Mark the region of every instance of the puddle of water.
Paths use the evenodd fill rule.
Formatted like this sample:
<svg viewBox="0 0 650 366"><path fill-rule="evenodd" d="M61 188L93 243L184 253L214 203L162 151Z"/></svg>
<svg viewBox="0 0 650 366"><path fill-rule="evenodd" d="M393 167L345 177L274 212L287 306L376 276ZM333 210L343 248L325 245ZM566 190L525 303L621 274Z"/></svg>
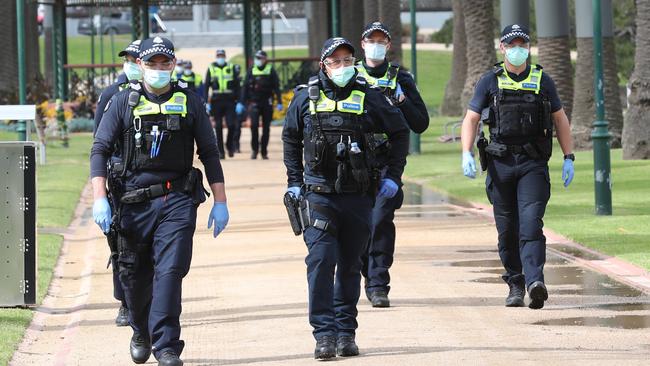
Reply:
<svg viewBox="0 0 650 366"><path fill-rule="evenodd" d="M495 277L483 277L471 280L470 282L484 283L493 284L505 284L505 283L501 277Z"/></svg>
<svg viewBox="0 0 650 366"><path fill-rule="evenodd" d="M404 199L403 204L408 205L436 204L440 205L445 204L451 204L466 207L473 207L466 201L452 197L450 197L443 193L433 191L433 190L423 187L422 185L411 182L405 182L403 189L404 193Z"/></svg>
<svg viewBox="0 0 650 366"><path fill-rule="evenodd" d="M616 315L618 316L606 317L580 317L548 320L532 323L535 325L558 326L579 326L602 327L625 329L639 329L650 328L650 315Z"/></svg>
<svg viewBox="0 0 650 366"><path fill-rule="evenodd" d="M455 261L444 263L435 263L434 266L441 266L464 267L495 267L502 268L502 262L498 259L485 259L481 260L473 260ZM546 263L550 265L565 265L569 263L568 261L562 258L555 256L551 256L553 257L548 257Z"/></svg>
<svg viewBox="0 0 650 366"><path fill-rule="evenodd" d="M548 244L548 246L554 249L559 251L573 256L579 258L587 260L600 260L604 258L602 255L600 255L582 250L582 249L570 245L560 244Z"/></svg>
<svg viewBox="0 0 650 366"><path fill-rule="evenodd" d="M586 308L600 309L604 310L621 311L639 311L650 310L650 303L612 303L610 304L599 304L591 306L587 306Z"/></svg>

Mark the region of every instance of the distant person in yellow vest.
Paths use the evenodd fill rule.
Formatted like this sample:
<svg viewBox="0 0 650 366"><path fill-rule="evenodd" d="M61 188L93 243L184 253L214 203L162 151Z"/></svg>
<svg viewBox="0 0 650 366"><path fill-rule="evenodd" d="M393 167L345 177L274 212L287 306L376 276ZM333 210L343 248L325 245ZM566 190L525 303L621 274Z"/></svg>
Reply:
<svg viewBox="0 0 650 366"><path fill-rule="evenodd" d="M236 115L235 110L240 92L240 66L227 63L225 50L221 49L216 51L216 60L210 64L205 77L204 99L208 102L208 106L211 115L215 121L215 128L218 146L222 159L225 155L222 126L222 121L224 117L228 128L228 133L225 147L226 147L229 157L233 157L238 148L235 143L238 139L240 131L240 122Z"/></svg>
<svg viewBox="0 0 650 366"><path fill-rule="evenodd" d="M194 91L198 93L199 89L201 85L202 79L200 75L193 72L192 69L193 66L191 61L187 60L183 65L183 71L180 80L187 82L187 88Z"/></svg>
<svg viewBox="0 0 650 366"><path fill-rule="evenodd" d="M279 84L279 79L275 70L271 65L267 63L267 55L265 51L260 50L255 53L254 65L248 70L242 90L240 101L237 105L237 114L243 113L248 104L251 123L252 140L251 143L252 150L251 159L256 159L259 151L263 159L268 159L268 146L273 110L273 93L277 98L277 110L281 111L283 108ZM261 142L259 139L259 120L261 116L263 128Z"/></svg>

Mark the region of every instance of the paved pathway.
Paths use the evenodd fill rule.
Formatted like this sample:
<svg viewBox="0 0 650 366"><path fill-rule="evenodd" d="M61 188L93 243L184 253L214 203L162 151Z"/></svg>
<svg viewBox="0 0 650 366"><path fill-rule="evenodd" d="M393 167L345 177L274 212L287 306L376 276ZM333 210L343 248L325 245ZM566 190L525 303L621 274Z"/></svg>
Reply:
<svg viewBox="0 0 650 366"><path fill-rule="evenodd" d="M358 341L362 356L338 361L351 365L538 365L542 364L585 365L647 365L650 355L650 298L641 292L551 253L546 271L551 297L543 311L504 308L503 304L506 288L499 278L500 266L495 248L496 235L491 219L472 210L449 204L439 196L415 186L407 186L407 201L398 215L398 245L391 292L392 309L372 309L364 298L360 302ZM278 128L274 128L269 161L249 161L247 143L242 154L224 162L231 215L230 226L218 239L213 239L206 227L209 205L200 206L192 268L184 283L183 336L187 344L183 357L188 365L313 365L313 342L307 320L306 285L304 258L306 249L301 239L291 234L281 201L285 179ZM65 241L50 291L13 359L11 365L130 365L128 346L131 329L113 325L117 304L112 298L111 271L106 269L107 250L103 236L92 220L90 191L85 191L72 227L65 231ZM249 141L246 133L241 141ZM156 364L152 356L148 364Z"/></svg>

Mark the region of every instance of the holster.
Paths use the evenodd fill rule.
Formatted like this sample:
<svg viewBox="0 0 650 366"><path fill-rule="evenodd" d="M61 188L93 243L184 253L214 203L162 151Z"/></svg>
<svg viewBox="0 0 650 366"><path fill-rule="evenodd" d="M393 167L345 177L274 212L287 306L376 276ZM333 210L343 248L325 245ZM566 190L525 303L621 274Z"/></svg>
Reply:
<svg viewBox="0 0 650 366"><path fill-rule="evenodd" d="M487 170L488 162L488 157L486 149L488 145L488 142L483 131L481 131L480 136L477 142L477 146L479 154L479 159L482 171L486 171Z"/></svg>
<svg viewBox="0 0 650 366"><path fill-rule="evenodd" d="M304 229L301 218L300 203L300 199L295 197L290 193L286 192L284 196L283 200L289 219L290 224L293 232L296 236L301 235Z"/></svg>
<svg viewBox="0 0 650 366"><path fill-rule="evenodd" d="M505 157L508 153L508 146L504 144L499 143L492 141L486 146L485 151L489 154L493 156L500 157Z"/></svg>

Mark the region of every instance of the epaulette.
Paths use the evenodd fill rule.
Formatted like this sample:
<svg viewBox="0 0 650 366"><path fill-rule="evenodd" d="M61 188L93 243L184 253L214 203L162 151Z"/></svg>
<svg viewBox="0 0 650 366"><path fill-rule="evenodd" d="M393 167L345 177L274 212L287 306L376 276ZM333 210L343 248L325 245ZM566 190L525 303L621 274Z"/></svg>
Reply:
<svg viewBox="0 0 650 366"><path fill-rule="evenodd" d="M544 68L542 66L538 64L534 64L536 69L541 70Z"/></svg>
<svg viewBox="0 0 650 366"><path fill-rule="evenodd" d="M183 81L185 80L179 79L177 81L178 88L179 87L183 89L186 89L188 86L187 82Z"/></svg>
<svg viewBox="0 0 650 366"><path fill-rule="evenodd" d="M493 72L496 76L500 76L504 71L503 62L497 62L494 66Z"/></svg>
<svg viewBox="0 0 650 366"><path fill-rule="evenodd" d="M297 85L294 89L294 92L296 92L303 89L307 88L310 85L306 84L301 84Z"/></svg>
<svg viewBox="0 0 650 366"><path fill-rule="evenodd" d="M355 80L357 84L362 85L362 86L367 85L367 81L366 80L363 76L359 75L357 75L356 80Z"/></svg>

